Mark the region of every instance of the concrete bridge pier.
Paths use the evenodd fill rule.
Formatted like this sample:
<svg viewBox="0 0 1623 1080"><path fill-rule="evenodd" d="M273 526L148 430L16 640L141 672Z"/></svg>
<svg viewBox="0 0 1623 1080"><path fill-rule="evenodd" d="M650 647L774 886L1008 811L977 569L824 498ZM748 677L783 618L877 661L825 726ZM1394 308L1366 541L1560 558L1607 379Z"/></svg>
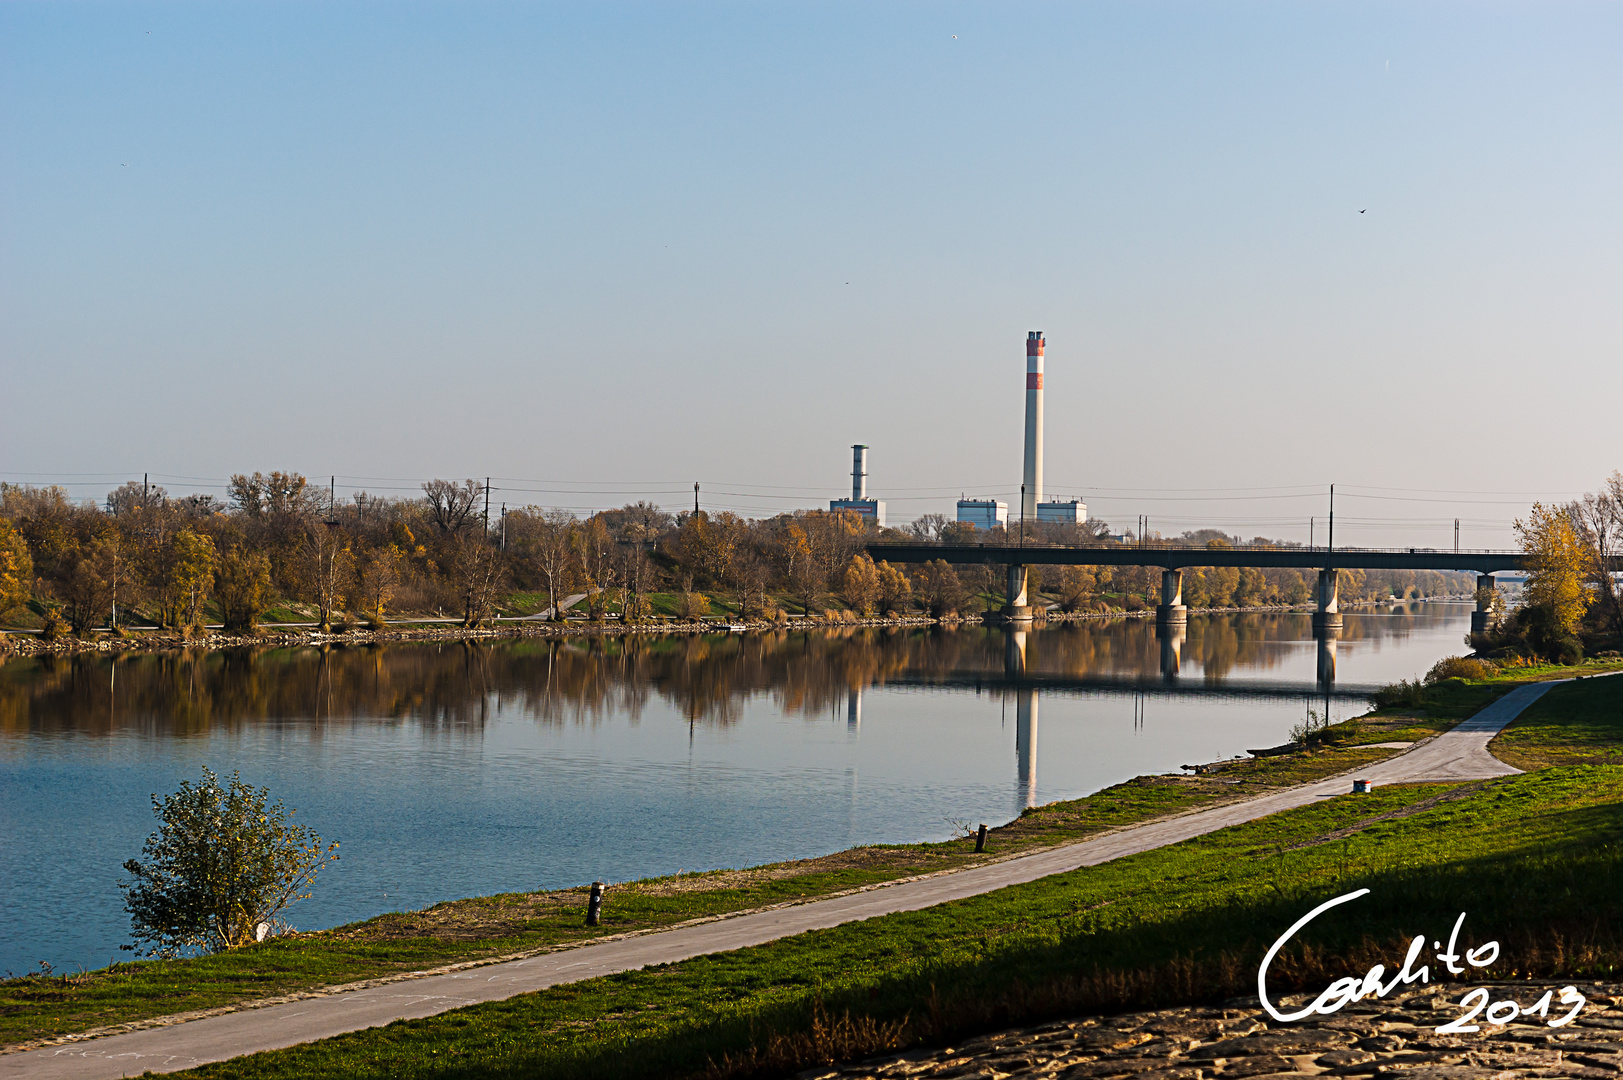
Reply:
<svg viewBox="0 0 1623 1080"><path fill-rule="evenodd" d="M1181 592L1182 580L1182 571L1177 569L1164 569L1161 590L1161 602L1157 609L1156 616L1158 624L1182 624L1187 622L1187 608L1184 604Z"/></svg>
<svg viewBox="0 0 1623 1080"><path fill-rule="evenodd" d="M1321 569L1319 573L1316 593L1317 597L1317 609L1312 618L1312 627L1316 635L1331 631L1339 631L1343 625L1342 615L1339 611L1339 571L1332 569Z"/></svg>
<svg viewBox="0 0 1623 1080"><path fill-rule="evenodd" d="M1316 670L1317 680L1320 686L1327 689L1333 686L1336 678L1337 636L1335 631L1328 631L1317 635L1317 661Z"/></svg>
<svg viewBox="0 0 1623 1080"><path fill-rule="evenodd" d="M1181 662L1181 649L1186 639L1186 624L1182 622L1158 624L1157 631L1160 647L1160 672L1166 682L1175 682L1180 674Z"/></svg>
<svg viewBox="0 0 1623 1080"><path fill-rule="evenodd" d="M1028 599L1028 575L1026 566L1010 564L1007 569L1006 594L1008 601L1001 613L1005 619L1020 621L1030 620L1035 617Z"/></svg>
<svg viewBox="0 0 1623 1080"><path fill-rule="evenodd" d="M1492 574L1484 574L1477 577L1476 600L1476 610L1471 614L1470 631L1473 634L1485 632L1490 626L1492 591L1496 588Z"/></svg>

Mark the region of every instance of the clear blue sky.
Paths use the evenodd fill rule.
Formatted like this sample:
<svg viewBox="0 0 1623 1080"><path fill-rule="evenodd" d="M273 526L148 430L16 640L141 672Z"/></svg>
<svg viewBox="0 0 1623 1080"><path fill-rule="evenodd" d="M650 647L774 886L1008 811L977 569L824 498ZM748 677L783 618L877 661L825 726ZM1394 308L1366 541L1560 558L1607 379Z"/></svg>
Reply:
<svg viewBox="0 0 1623 1080"><path fill-rule="evenodd" d="M1301 538L1324 499L1207 497L1291 494L1338 483L1338 541L1444 545L1463 516L1468 544L1501 544L1530 497L1590 490L1623 461L1623 6L1612 4L601 4L199 3L0 4L0 479L73 481L87 497L148 470L173 492L200 490L235 471L293 469L380 492L429 476L500 476L498 500L591 507L648 493L673 507L701 480L712 504L760 514L841 494L853 441L871 444L871 485L900 519L1019 486L1024 335L1046 331L1049 491L1087 496L1096 516L1175 532L1198 523Z"/></svg>

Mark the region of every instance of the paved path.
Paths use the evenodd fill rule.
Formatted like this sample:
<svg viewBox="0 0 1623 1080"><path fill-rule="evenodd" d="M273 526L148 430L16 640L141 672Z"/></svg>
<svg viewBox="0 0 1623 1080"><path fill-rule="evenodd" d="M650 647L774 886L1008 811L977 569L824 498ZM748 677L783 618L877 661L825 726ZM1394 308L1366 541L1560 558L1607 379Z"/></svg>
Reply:
<svg viewBox="0 0 1623 1080"><path fill-rule="evenodd" d="M153 1071L173 1071L253 1052L279 1048L594 977L750 946L812 930L900 911L920 909L1147 851L1349 791L1349 779L1339 777L1220 807L1129 828L1086 841L985 866L870 889L863 892L501 963L339 994L264 1007L0 1057L0 1078L98 1080ZM1470 780L1518 773L1486 752L1487 741L1554 684L1544 683L1520 687L1461 725L1404 753L1359 771L1358 775L1380 784L1416 780Z"/></svg>

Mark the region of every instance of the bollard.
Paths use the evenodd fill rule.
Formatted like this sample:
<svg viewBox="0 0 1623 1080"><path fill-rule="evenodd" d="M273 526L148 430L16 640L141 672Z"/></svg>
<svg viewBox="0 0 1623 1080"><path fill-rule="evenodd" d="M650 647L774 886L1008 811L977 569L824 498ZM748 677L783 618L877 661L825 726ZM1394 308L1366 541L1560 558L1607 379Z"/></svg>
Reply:
<svg viewBox="0 0 1623 1080"><path fill-rule="evenodd" d="M605 886L601 881L592 882L585 925L592 926L598 926L600 922L601 911Z"/></svg>
<svg viewBox="0 0 1623 1080"><path fill-rule="evenodd" d="M985 823L981 823L979 829L976 840L975 852L980 853L984 852L989 829Z"/></svg>
<svg viewBox="0 0 1623 1080"><path fill-rule="evenodd" d="M1352 793L1370 793L1373 787L1372 782L1362 779L1354 779L1353 784Z"/></svg>

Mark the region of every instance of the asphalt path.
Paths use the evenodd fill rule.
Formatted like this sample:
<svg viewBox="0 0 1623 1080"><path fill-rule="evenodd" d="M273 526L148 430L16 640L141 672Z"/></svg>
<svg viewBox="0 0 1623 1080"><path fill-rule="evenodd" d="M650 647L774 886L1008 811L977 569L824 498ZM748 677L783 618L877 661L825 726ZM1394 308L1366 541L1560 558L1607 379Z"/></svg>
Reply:
<svg viewBox="0 0 1623 1080"><path fill-rule="evenodd" d="M1119 830L1086 841L970 869L942 873L845 895L557 951L542 955L324 996L267 1006L30 1051L0 1055L0 1080L25 1076L35 1080L92 1080L178 1070L255 1052L276 1049L582 980L759 944L809 931L892 913L920 909L1140 853L1349 792L1351 779L1345 775L1248 800ZM1541 683L1518 688L1453 729L1355 774L1373 783L1476 780L1518 773L1486 751L1489 740L1556 683Z"/></svg>

